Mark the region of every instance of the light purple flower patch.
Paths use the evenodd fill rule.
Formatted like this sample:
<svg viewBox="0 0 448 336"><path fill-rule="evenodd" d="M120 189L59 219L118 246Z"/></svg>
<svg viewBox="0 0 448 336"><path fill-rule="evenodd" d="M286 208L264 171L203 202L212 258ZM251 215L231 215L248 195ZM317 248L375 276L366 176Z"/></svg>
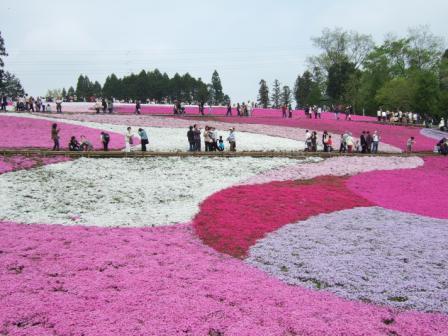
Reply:
<svg viewBox="0 0 448 336"><path fill-rule="evenodd" d="M448 221L419 216L376 207L352 209L314 217L306 221L288 225L266 237L251 248L247 262L277 277L290 284L329 291L345 298L431 312L441 312L448 313L448 251L446 247L448 242Z"/></svg>

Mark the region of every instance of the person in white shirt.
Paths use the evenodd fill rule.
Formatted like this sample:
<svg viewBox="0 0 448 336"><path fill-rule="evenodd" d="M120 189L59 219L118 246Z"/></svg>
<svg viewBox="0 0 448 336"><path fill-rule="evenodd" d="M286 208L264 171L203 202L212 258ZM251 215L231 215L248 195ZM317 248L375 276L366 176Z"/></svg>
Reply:
<svg viewBox="0 0 448 336"><path fill-rule="evenodd" d="M131 152L131 147L133 144L133 135L131 127L128 127L126 132L125 135L125 152Z"/></svg>
<svg viewBox="0 0 448 336"><path fill-rule="evenodd" d="M235 128L232 128L228 130L230 131L228 138L227 139L228 143L229 141L230 147L230 151L235 152L236 150L236 141L235 132Z"/></svg>
<svg viewBox="0 0 448 336"><path fill-rule="evenodd" d="M377 112L377 118L380 123L382 116L382 111L380 108Z"/></svg>
<svg viewBox="0 0 448 336"><path fill-rule="evenodd" d="M317 109L317 114L319 119L321 119L322 109L323 108L319 107Z"/></svg>
<svg viewBox="0 0 448 336"><path fill-rule="evenodd" d="M306 148L305 150L307 151L311 151L312 142L311 139L311 132L308 130L306 130L305 138Z"/></svg>
<svg viewBox="0 0 448 336"><path fill-rule="evenodd" d="M386 122L387 118L387 113L389 112L385 111L382 111L382 121L385 122Z"/></svg>
<svg viewBox="0 0 448 336"><path fill-rule="evenodd" d="M380 138L377 131L374 131L372 138L373 139L372 144L371 152L375 154L378 152L379 142Z"/></svg>

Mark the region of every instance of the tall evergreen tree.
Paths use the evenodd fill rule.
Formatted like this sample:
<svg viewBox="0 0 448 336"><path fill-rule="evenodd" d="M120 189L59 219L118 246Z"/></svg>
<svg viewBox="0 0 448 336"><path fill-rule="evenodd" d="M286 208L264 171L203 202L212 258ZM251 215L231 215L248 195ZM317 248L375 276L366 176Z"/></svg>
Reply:
<svg viewBox="0 0 448 336"><path fill-rule="evenodd" d="M74 97L75 95L75 91L73 87L71 86L70 86L67 92L67 96L70 97Z"/></svg>
<svg viewBox="0 0 448 336"><path fill-rule="evenodd" d="M292 100L291 98L292 98L291 90L289 86L283 86L281 94L281 101L282 105L290 105Z"/></svg>
<svg viewBox="0 0 448 336"><path fill-rule="evenodd" d="M0 32L0 83L1 83L3 78L4 72L3 67L4 69L4 62L2 56L8 56L8 53L7 55L6 50L4 40L1 34L1 30Z"/></svg>
<svg viewBox="0 0 448 336"><path fill-rule="evenodd" d="M271 97L272 107L275 108L279 108L281 103L281 87L280 82L276 79L275 79L273 84L273 88Z"/></svg>
<svg viewBox="0 0 448 336"><path fill-rule="evenodd" d="M263 108L267 108L268 107L270 102L269 99L269 89L265 80L263 79L262 79L259 84L260 85L258 97L258 102Z"/></svg>
<svg viewBox="0 0 448 336"><path fill-rule="evenodd" d="M25 94L25 92L21 84L19 79L14 75L6 71L3 76L2 82L1 80L0 83L0 94L4 94L10 97L14 97L21 96Z"/></svg>
<svg viewBox="0 0 448 336"><path fill-rule="evenodd" d="M313 89L313 84L312 75L310 71L305 71L302 76L299 75L296 80L294 90L294 98L298 106L303 107L311 104L309 100L311 93Z"/></svg>
<svg viewBox="0 0 448 336"><path fill-rule="evenodd" d="M223 104L224 102L224 95L220 77L217 71L215 70L212 75L211 84L213 88L214 102L216 104Z"/></svg>

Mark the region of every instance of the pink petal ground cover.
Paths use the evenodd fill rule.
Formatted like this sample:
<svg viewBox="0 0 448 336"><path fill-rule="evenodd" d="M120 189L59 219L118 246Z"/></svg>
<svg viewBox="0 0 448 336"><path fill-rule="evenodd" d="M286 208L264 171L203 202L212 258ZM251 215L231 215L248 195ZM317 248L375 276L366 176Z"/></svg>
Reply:
<svg viewBox="0 0 448 336"><path fill-rule="evenodd" d="M348 188L357 194L369 200L375 204L389 209L418 214L438 218L448 218L448 208L446 205L446 200L448 181L448 159L441 157L429 157L424 159L425 165L417 169L403 170L381 171L371 172L355 176L349 179L347 184Z"/></svg>
<svg viewBox="0 0 448 336"><path fill-rule="evenodd" d="M362 131L368 131L372 132L377 130L382 138L380 143L386 143L402 149L406 149L406 142L411 135L417 140L413 150L420 151L432 151L434 147L435 142L427 137L420 134L420 128L416 127L399 126L379 124L371 122L357 121L350 121L341 120L337 121L333 119L324 119L320 120L303 118L289 119L270 117L254 117L248 118L242 118L234 117L230 118L220 117L211 117L211 119L218 121L223 121L231 123L258 124L285 126L320 131L326 130L333 134L340 134L346 131L352 132L354 137L359 137Z"/></svg>
<svg viewBox="0 0 448 336"><path fill-rule="evenodd" d="M0 221L0 335L16 336L75 335L93 336L126 335L234 335L242 336L277 335L281 336L302 335L405 335L422 336L447 335L448 316L399 311L337 298L332 293L322 293L286 285L262 272L230 257L222 255L201 244L189 225L148 229L112 229L34 225L23 225Z"/></svg>
<svg viewBox="0 0 448 336"><path fill-rule="evenodd" d="M72 102L65 102L62 106L63 112L78 113L91 113L95 112L94 103ZM173 105L167 104L141 104L141 114L160 114L173 115ZM282 116L282 112L281 109L270 109L256 108L251 111L253 116L263 117ZM129 114L135 113L135 104L121 103L114 103L114 112ZM218 115L224 116L227 112L227 107L219 106L213 106L211 110L208 105L205 108L205 114ZM185 105L186 114L199 115L199 110L197 105ZM352 116L353 120L364 120L373 121L377 118L366 116L359 116L355 115ZM293 110L293 118L304 117L304 110ZM322 113L322 119L335 119L334 113ZM49 103L52 107L52 111L56 111L56 103ZM232 108L232 114L237 116L236 108Z"/></svg>
<svg viewBox="0 0 448 336"><path fill-rule="evenodd" d="M302 181L273 182L269 184L241 186L233 187L214 194L201 204L199 213L194 219L194 226L199 237L208 245L223 253L240 258L245 256L249 249L257 240L262 238L268 233L276 230L287 224L299 221L321 213L329 213L340 210L372 205L367 200L354 194L345 187L345 179L339 177L325 176L310 180Z"/></svg>
<svg viewBox="0 0 448 336"><path fill-rule="evenodd" d="M26 118L0 115L0 148L52 148L53 144L51 137L51 129L52 121L44 120L33 118ZM87 127L61 123L58 123L60 130L60 147L66 149L72 135L76 136L79 139L81 135L86 136L93 145L95 149L102 149L102 145L100 139L100 134L101 130ZM111 149L120 149L124 147L124 136L117 133L108 132L111 137L109 147Z"/></svg>
<svg viewBox="0 0 448 336"><path fill-rule="evenodd" d="M423 166L424 162L420 157L387 157L367 156L360 157L356 156L354 157L332 157L316 163L303 163L273 170L267 172L253 177L243 182L243 184L258 184L267 183L273 181L302 180L311 179L320 176L328 175L337 176L349 176L365 172L379 170L411 169Z"/></svg>
<svg viewBox="0 0 448 336"><path fill-rule="evenodd" d="M32 168L39 166L55 163L68 161L71 159L63 156L46 157L42 157L35 155L31 156L13 155L11 156L0 156L0 174L8 172L13 171Z"/></svg>
<svg viewBox="0 0 448 336"><path fill-rule="evenodd" d="M331 292L348 299L367 301L399 308L448 313L448 287L446 283L448 268L448 221L415 215L377 207L363 207L315 216L307 220L285 226L261 240L251 248L247 262L288 283Z"/></svg>

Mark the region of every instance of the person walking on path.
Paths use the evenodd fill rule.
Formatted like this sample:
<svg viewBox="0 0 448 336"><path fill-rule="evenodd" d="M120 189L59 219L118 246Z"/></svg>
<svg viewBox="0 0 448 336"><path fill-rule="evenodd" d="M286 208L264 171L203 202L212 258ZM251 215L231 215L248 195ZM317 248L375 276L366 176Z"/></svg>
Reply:
<svg viewBox="0 0 448 336"><path fill-rule="evenodd" d="M360 137L360 142L362 150L361 151L362 153L366 153L367 152L367 148L366 133L367 132L363 131Z"/></svg>
<svg viewBox="0 0 448 336"><path fill-rule="evenodd" d="M371 153L372 145L373 141L373 137L368 130L366 133L365 142L366 140L366 147L367 153Z"/></svg>
<svg viewBox="0 0 448 336"><path fill-rule="evenodd" d="M230 146L230 150L231 152L235 152L236 150L236 141L235 132L235 128L230 128L229 130L230 132L228 137L227 140L229 142Z"/></svg>
<svg viewBox="0 0 448 336"><path fill-rule="evenodd" d="M108 113L111 114L113 113L114 105L113 107L114 101L113 103L113 98L112 98L108 100L107 105L108 109Z"/></svg>
<svg viewBox="0 0 448 336"><path fill-rule="evenodd" d="M100 112L101 107L101 103L100 103L99 99L97 99L94 106L95 106L96 115L97 114L101 113Z"/></svg>
<svg viewBox="0 0 448 336"><path fill-rule="evenodd" d="M407 141L407 153L412 153L414 144L415 144L415 139L414 137L410 137Z"/></svg>
<svg viewBox="0 0 448 336"><path fill-rule="evenodd" d="M201 129L196 125L195 124L193 128L194 138L194 150L200 152L201 150Z"/></svg>
<svg viewBox="0 0 448 336"><path fill-rule="evenodd" d="M189 144L189 151L191 152L195 151L195 146L194 135L193 126L191 126L190 125L189 130L187 133L187 137Z"/></svg>
<svg viewBox="0 0 448 336"><path fill-rule="evenodd" d="M102 98L102 103L101 101L102 105L102 108L104 115L107 111L107 102L105 98Z"/></svg>
<svg viewBox="0 0 448 336"><path fill-rule="evenodd" d="M282 107L282 118L287 118L287 107L285 103Z"/></svg>
<svg viewBox="0 0 448 336"><path fill-rule="evenodd" d="M227 105L227 109L226 116L232 116L232 109L230 101Z"/></svg>
<svg viewBox="0 0 448 336"><path fill-rule="evenodd" d="M372 147L371 152L375 154L379 153L378 152L378 150L380 138L377 131L374 131L372 138Z"/></svg>
<svg viewBox="0 0 448 336"><path fill-rule="evenodd" d="M52 139L54 144L53 147L53 151L59 151L60 149L59 141L60 137L59 134L60 130L55 122L52 126L51 133L51 139Z"/></svg>
<svg viewBox="0 0 448 336"><path fill-rule="evenodd" d="M135 108L135 114L141 114L141 105L140 100L137 100Z"/></svg>
<svg viewBox="0 0 448 336"><path fill-rule="evenodd" d="M147 134L145 130L141 128L139 128L138 131L138 135L140 136L141 142L141 150L142 152L146 152L147 150L146 146L149 144L149 139Z"/></svg>
<svg viewBox="0 0 448 336"><path fill-rule="evenodd" d="M346 143L347 151L348 153L352 153L353 152L354 142L353 138L351 133L348 133L346 139Z"/></svg>
<svg viewBox="0 0 448 336"><path fill-rule="evenodd" d="M56 113L62 113L62 100L59 96L56 100Z"/></svg>
<svg viewBox="0 0 448 336"><path fill-rule="evenodd" d="M125 135L125 152L131 152L131 147L133 144L133 136L131 127L128 127L126 132Z"/></svg>
<svg viewBox="0 0 448 336"><path fill-rule="evenodd" d="M108 151L108 145L110 141L110 136L109 134L105 132L101 132L101 141L103 145L103 149L104 151Z"/></svg>

